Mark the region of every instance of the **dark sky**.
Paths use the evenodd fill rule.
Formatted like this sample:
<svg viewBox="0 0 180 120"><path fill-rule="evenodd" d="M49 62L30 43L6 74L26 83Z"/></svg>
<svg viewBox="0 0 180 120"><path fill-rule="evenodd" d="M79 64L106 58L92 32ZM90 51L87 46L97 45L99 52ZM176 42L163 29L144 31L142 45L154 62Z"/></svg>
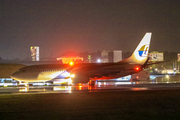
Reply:
<svg viewBox="0 0 180 120"><path fill-rule="evenodd" d="M180 52L180 0L0 0L0 57L5 58L25 58L30 55L30 46L40 46L40 56L46 57L51 55L58 56L66 51L83 52L85 51L94 52L98 50L106 50L121 49L124 51L133 51L146 32L152 32L152 40L150 48L150 51L169 51Z"/></svg>

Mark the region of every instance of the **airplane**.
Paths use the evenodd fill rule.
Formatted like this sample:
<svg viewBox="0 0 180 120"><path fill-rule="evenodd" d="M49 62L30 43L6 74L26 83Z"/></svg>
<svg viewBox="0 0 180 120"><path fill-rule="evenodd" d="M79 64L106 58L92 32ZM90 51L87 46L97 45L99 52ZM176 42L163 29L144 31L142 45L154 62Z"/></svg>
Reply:
<svg viewBox="0 0 180 120"><path fill-rule="evenodd" d="M85 63L73 64L72 62L69 64L57 64L37 65L33 65L24 67L20 69L11 75L11 79L12 78L18 81L22 81L26 83L33 82L44 82L51 81L59 79L71 79L67 82L78 83L87 83L92 86L95 84L95 80L100 80L117 78L133 74L139 72L148 67L148 63L149 57L148 59L148 54L150 43L152 33L149 32L145 34L145 35L133 53L130 57L121 61L114 63Z"/></svg>

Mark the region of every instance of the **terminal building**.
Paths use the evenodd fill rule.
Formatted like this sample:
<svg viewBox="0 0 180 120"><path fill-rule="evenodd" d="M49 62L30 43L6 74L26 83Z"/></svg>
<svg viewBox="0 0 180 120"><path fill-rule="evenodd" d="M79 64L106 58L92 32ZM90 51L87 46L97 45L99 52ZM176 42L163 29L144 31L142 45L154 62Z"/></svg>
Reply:
<svg viewBox="0 0 180 120"><path fill-rule="evenodd" d="M80 63L84 62L83 61L83 58L78 56L73 56L69 57L65 56L61 56L63 57L57 58L57 61L62 61L63 64L67 64L71 62Z"/></svg>
<svg viewBox="0 0 180 120"><path fill-rule="evenodd" d="M67 64L71 62L78 63L82 63L83 61L83 57L81 57L77 54L69 52L67 53L66 53L62 55L60 55L62 56L55 59L58 61L62 61L63 64Z"/></svg>

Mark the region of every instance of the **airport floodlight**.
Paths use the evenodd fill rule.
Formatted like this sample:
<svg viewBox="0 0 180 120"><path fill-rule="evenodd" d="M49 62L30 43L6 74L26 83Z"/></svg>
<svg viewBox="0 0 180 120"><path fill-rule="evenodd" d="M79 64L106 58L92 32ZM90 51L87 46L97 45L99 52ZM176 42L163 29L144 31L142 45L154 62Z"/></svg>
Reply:
<svg viewBox="0 0 180 120"><path fill-rule="evenodd" d="M97 59L97 63L101 63L101 59Z"/></svg>
<svg viewBox="0 0 180 120"><path fill-rule="evenodd" d="M69 64L70 66L74 65L74 62L71 61Z"/></svg>

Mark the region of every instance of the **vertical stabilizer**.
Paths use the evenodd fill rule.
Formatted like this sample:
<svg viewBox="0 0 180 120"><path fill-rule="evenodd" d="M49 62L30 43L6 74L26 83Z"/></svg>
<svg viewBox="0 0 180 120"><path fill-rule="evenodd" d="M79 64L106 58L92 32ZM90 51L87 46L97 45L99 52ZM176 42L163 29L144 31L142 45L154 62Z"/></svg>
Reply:
<svg viewBox="0 0 180 120"><path fill-rule="evenodd" d="M135 50L132 55L128 58L122 61L134 64L144 64L146 61L148 57L148 54L150 43L152 33L146 33L145 35Z"/></svg>

